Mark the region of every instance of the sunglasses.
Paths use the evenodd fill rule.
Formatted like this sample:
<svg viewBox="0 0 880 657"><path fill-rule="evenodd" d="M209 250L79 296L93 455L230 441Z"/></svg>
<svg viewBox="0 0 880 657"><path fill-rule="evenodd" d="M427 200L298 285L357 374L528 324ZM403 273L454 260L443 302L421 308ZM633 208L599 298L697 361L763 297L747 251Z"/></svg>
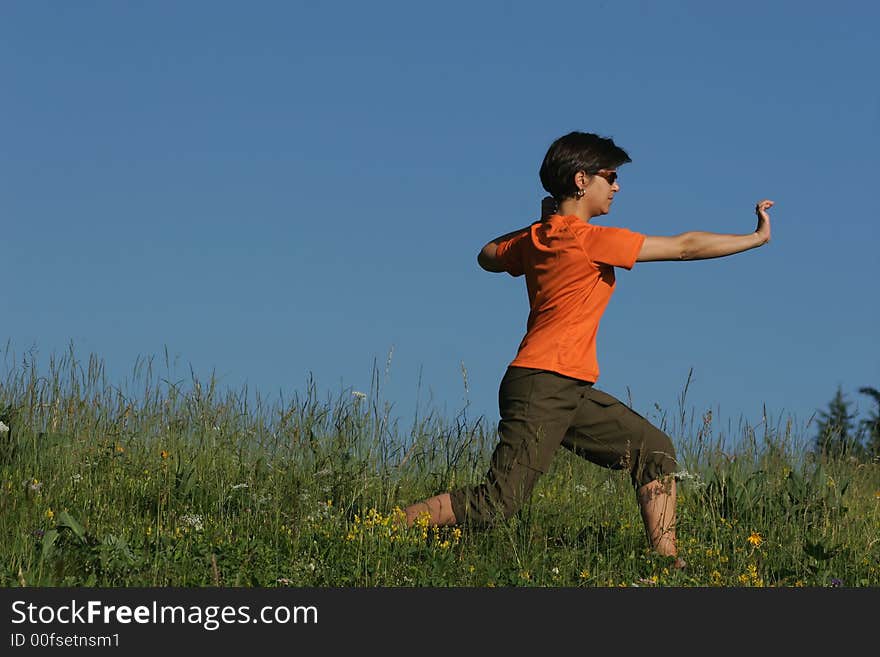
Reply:
<svg viewBox="0 0 880 657"><path fill-rule="evenodd" d="M614 185L618 178L618 174L617 171L598 171L593 174L604 178L610 185Z"/></svg>

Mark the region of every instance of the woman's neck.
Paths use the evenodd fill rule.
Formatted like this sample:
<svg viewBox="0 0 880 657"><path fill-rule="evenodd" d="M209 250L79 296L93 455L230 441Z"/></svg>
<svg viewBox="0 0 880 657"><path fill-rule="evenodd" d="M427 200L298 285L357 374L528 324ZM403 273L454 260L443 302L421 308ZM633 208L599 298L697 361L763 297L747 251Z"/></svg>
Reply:
<svg viewBox="0 0 880 657"><path fill-rule="evenodd" d="M570 198L562 201L559 205L557 212L557 214L568 216L575 216L588 223L594 216L589 212L582 198L581 200Z"/></svg>

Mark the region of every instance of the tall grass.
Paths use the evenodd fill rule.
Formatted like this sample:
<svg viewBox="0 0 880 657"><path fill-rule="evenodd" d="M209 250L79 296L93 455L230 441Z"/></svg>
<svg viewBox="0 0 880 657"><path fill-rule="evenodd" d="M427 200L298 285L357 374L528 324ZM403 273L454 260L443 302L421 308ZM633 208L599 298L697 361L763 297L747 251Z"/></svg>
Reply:
<svg viewBox="0 0 880 657"><path fill-rule="evenodd" d="M372 389L321 396L313 379L293 398L270 401L248 391L220 391L215 380L173 379L166 354L163 377L154 358L137 361L130 381L118 386L108 382L103 362L95 356L81 363L72 351L51 360L43 373L32 358L10 363L8 347L0 394L0 586L878 586L880 574L880 465L811 458L803 431L790 421L720 428L710 414L686 409L686 387L677 410L651 419L673 436L682 465L678 512L679 548L689 567L681 573L649 551L631 485L623 472L601 469L561 450L524 509L511 519L486 530L417 526L404 531L394 522L401 506L451 487L480 480L495 442L495 425L462 412L449 419L429 410L403 428L380 393L381 374L374 370Z"/></svg>

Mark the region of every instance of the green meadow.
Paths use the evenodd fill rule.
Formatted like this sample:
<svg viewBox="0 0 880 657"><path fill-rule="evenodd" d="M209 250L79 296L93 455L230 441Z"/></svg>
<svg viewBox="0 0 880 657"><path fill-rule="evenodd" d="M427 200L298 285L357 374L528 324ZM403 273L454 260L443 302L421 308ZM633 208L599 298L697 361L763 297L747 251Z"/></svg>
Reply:
<svg viewBox="0 0 880 657"><path fill-rule="evenodd" d="M371 390L322 394L313 380L291 399L266 400L246 391L221 391L215 380L172 380L151 360L138 361L124 386L107 380L104 363L95 356L80 362L71 351L40 368L26 360L8 366L0 383L0 577L1 586L172 587L412 587L416 586L653 587L868 587L880 585L880 463L822 459L810 454L812 437L789 420L722 426L708 413L682 405L651 418L673 437L681 463L678 514L679 550L689 566L682 572L649 551L628 475L594 466L562 450L521 513L488 529L401 527L395 522L401 508L428 495L482 479L495 441L495 421L468 418L466 409L449 418L430 411L404 422L391 414L393 404L381 396L381 373L374 372Z"/></svg>

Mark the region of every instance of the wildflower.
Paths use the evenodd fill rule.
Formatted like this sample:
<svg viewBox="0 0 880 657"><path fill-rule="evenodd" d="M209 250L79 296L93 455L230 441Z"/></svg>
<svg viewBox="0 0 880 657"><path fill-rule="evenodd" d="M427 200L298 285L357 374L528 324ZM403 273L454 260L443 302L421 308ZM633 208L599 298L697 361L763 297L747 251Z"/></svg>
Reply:
<svg viewBox="0 0 880 657"><path fill-rule="evenodd" d="M364 399L368 396L364 393L359 391L352 391L352 396L360 400Z"/></svg>
<svg viewBox="0 0 880 657"><path fill-rule="evenodd" d="M703 482L699 474L690 472L686 470L681 470L673 474L675 480L680 481L689 481L696 487L703 487L707 485Z"/></svg>
<svg viewBox="0 0 880 657"><path fill-rule="evenodd" d="M49 520L53 519L55 514L53 510L50 508L48 508L45 513L45 517Z"/></svg>
<svg viewBox="0 0 880 657"><path fill-rule="evenodd" d="M762 544L763 540L761 536L758 532L753 531L747 540L753 547L758 547Z"/></svg>
<svg viewBox="0 0 880 657"><path fill-rule="evenodd" d="M72 475L72 479L74 483L76 483L80 482L83 478L81 474L77 473L76 473Z"/></svg>
<svg viewBox="0 0 880 657"><path fill-rule="evenodd" d="M278 578L276 581L277 583L282 585L283 586L288 586L292 585L292 581L287 578L285 578L281 577L283 578Z"/></svg>
<svg viewBox="0 0 880 657"><path fill-rule="evenodd" d="M38 539L42 539L45 533L46 532L42 529L37 529L32 532L33 536Z"/></svg>
<svg viewBox="0 0 880 657"><path fill-rule="evenodd" d="M164 449L160 451L160 456L162 460L166 460L169 456L169 452L168 451Z"/></svg>
<svg viewBox="0 0 880 657"><path fill-rule="evenodd" d="M585 494L588 492L588 488L585 485L581 484L577 484L574 488L575 492L581 494ZM880 491L878 491L878 496L880 496Z"/></svg>
<svg viewBox="0 0 880 657"><path fill-rule="evenodd" d="M838 579L840 578L833 577L831 579L831 586L834 587L840 587L842 584L842 580Z"/></svg>
<svg viewBox="0 0 880 657"><path fill-rule="evenodd" d="M41 482L35 478L34 478L28 482L29 489L35 492L40 492L44 482Z"/></svg>
<svg viewBox="0 0 880 657"><path fill-rule="evenodd" d="M4 433L8 433L10 429L9 428L4 422L0 421L0 434Z"/></svg>
<svg viewBox="0 0 880 657"><path fill-rule="evenodd" d="M874 495L876 499L880 500L880 490L877 490Z"/></svg>
<svg viewBox="0 0 880 657"><path fill-rule="evenodd" d="M231 490L235 490L244 489L249 487L249 483L241 483L231 486Z"/></svg>
<svg viewBox="0 0 880 657"><path fill-rule="evenodd" d="M585 580L589 578L590 574L588 570L587 569L583 569L579 574L580 579L584 579Z"/></svg>
<svg viewBox="0 0 880 657"><path fill-rule="evenodd" d="M526 570L520 572L520 577L523 579L528 581L531 580L531 576L530 571Z"/></svg>
<svg viewBox="0 0 880 657"><path fill-rule="evenodd" d="M115 449L116 453L122 453L125 451L123 446L122 446L118 444L116 446L115 444Z"/></svg>
<svg viewBox="0 0 880 657"><path fill-rule="evenodd" d="M710 576L713 583L714 584L720 584L722 579L722 575L721 574L718 570L713 570Z"/></svg>
<svg viewBox="0 0 880 657"><path fill-rule="evenodd" d="M201 531L203 528L203 524L202 519L200 516L193 514L186 514L181 516L180 520L186 527L194 529L196 531Z"/></svg>
<svg viewBox="0 0 880 657"><path fill-rule="evenodd" d="M551 571L554 576L558 576L560 571L558 567L554 567Z"/></svg>

